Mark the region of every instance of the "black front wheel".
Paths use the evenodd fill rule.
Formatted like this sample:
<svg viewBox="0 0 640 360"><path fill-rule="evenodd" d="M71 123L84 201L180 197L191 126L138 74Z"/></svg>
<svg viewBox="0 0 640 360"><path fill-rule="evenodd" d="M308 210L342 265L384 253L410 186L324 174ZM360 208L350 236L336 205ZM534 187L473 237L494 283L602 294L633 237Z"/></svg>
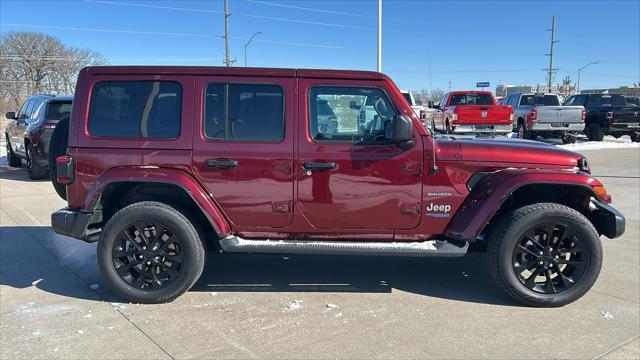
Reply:
<svg viewBox="0 0 640 360"><path fill-rule="evenodd" d="M490 235L490 259L493 276L507 293L520 303L531 306L550 307L563 306L580 298L593 286L599 274L602 263L602 249L598 234L593 226L585 216L570 207L553 203L539 203L522 207L506 215Z"/></svg>
<svg viewBox="0 0 640 360"><path fill-rule="evenodd" d="M204 266L205 250L199 235L194 226L185 216L174 208L164 203L145 201L132 204L120 210L108 221L103 230L98 245L97 252L98 264L107 284L118 294L133 302L140 303L160 303L172 301L192 287L201 274Z"/></svg>
<svg viewBox="0 0 640 360"><path fill-rule="evenodd" d="M6 150L8 162L9 167L20 167L22 166L22 162L20 158L14 153L9 139L7 135L6 140Z"/></svg>
<svg viewBox="0 0 640 360"><path fill-rule="evenodd" d="M640 142L640 132L633 132L629 134L630 138L632 142Z"/></svg>

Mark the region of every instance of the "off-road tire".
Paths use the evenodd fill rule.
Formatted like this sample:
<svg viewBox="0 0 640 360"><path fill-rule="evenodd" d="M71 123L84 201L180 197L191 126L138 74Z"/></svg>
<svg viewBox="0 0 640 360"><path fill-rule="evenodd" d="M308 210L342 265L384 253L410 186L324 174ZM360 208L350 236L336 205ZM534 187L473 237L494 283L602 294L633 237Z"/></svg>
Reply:
<svg viewBox="0 0 640 360"><path fill-rule="evenodd" d="M636 132L632 132L630 133L629 134L630 138L632 142L640 142L640 133Z"/></svg>
<svg viewBox="0 0 640 360"><path fill-rule="evenodd" d="M198 279L203 271L205 260L205 249L194 224L178 210L164 203L151 201L141 201L125 207L112 216L102 230L97 249L97 258L99 267L107 285L117 294L135 303L163 303L172 301L192 287ZM184 254L184 258L177 277L174 281L159 289L153 290L144 290L135 288L125 281L117 272L113 260L113 252L114 245L122 231L136 221L146 221L163 223L176 236L180 239L180 245Z"/></svg>
<svg viewBox="0 0 640 360"><path fill-rule="evenodd" d="M29 178L33 180L39 180L47 177L47 167L41 166L37 160L33 159L33 150L31 145L29 142L25 142L25 148L27 160L27 170Z"/></svg>
<svg viewBox="0 0 640 360"><path fill-rule="evenodd" d="M524 127L524 122L520 121L517 126L516 130L518 137L518 138L530 140L533 139L533 133Z"/></svg>
<svg viewBox="0 0 640 360"><path fill-rule="evenodd" d="M569 207L555 203L537 203L519 208L505 215L491 233L489 237L489 259L492 275L507 294L517 301L525 305L540 307L559 307L575 301L584 295L594 284L599 274L602 264L603 252L597 231L591 223L584 215ZM558 293L548 294L534 291L525 286L518 278L512 262L515 247L519 244L520 239L523 234L537 225L556 221L574 226L577 240L582 241L588 255L586 261L584 273L571 287Z"/></svg>
<svg viewBox="0 0 640 360"><path fill-rule="evenodd" d="M576 142L577 136L568 134L567 135L563 135L561 140L563 144L572 144Z"/></svg>
<svg viewBox="0 0 640 360"><path fill-rule="evenodd" d="M55 190L63 200L67 200L66 185L57 182L57 174L56 157L67 155L69 127L69 117L67 116L58 122L51 136L49 147L49 156L48 160L50 179Z"/></svg>
<svg viewBox="0 0 640 360"><path fill-rule="evenodd" d="M20 158L13 152L9 138L6 135L6 148L8 164L11 167L20 167L22 166L22 162Z"/></svg>
<svg viewBox="0 0 640 360"><path fill-rule="evenodd" d="M589 141L602 141L605 135L605 130L599 125L601 124L593 123L586 127L584 131Z"/></svg>

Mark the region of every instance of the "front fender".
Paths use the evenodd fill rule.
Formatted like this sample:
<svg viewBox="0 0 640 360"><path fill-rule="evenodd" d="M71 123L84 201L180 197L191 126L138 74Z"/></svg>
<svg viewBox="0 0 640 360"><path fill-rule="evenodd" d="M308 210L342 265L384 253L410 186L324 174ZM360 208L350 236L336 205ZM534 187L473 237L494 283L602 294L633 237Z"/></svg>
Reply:
<svg viewBox="0 0 640 360"><path fill-rule="evenodd" d="M460 207L445 230L445 236L452 238L473 241L479 236L483 229L509 196L518 189L524 186L536 184L553 185L569 185L583 187L596 198L592 188L596 186L603 186L598 180L585 173L579 172L556 170L524 169L503 169L487 175L479 181Z"/></svg>
<svg viewBox="0 0 640 360"><path fill-rule="evenodd" d="M221 212L219 207L211 197L209 193L189 174L180 170L154 167L150 166L144 166L142 167L126 167L114 168L106 171L97 179L85 198L82 210L84 212L91 212L102 191L110 184L121 182L154 182L175 185L183 189L194 201L198 205L209 221L217 233L222 236L229 234L231 230L229 224Z"/></svg>

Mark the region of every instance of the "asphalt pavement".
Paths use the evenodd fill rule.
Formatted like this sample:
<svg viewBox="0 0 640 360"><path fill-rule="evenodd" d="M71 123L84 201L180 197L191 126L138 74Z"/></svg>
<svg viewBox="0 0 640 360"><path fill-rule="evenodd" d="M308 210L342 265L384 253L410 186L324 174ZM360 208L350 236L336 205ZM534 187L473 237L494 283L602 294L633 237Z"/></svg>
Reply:
<svg viewBox="0 0 640 360"><path fill-rule="evenodd" d="M462 258L444 259L209 254L203 276L192 290L171 303L159 305L132 305L110 293L101 279L95 259L95 246L54 234L50 228L50 213L65 205L47 181L29 181L24 170L0 166L0 355L1 359L38 358L450 358L640 358L640 148L585 151L594 173L613 195L613 204L627 217L627 233L615 241L603 237L604 263L600 278L592 290L580 300L563 308L545 309L522 307L503 294L490 276L484 253L471 253Z"/></svg>

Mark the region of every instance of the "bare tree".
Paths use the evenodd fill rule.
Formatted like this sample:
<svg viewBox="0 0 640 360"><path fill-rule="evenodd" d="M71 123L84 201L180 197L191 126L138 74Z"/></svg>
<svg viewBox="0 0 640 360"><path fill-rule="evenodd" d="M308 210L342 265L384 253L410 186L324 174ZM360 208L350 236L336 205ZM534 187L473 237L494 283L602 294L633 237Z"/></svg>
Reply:
<svg viewBox="0 0 640 360"><path fill-rule="evenodd" d="M575 84L574 84L569 76L565 76L561 84L558 85L558 95L564 99L566 99L572 94L576 92L577 88Z"/></svg>
<svg viewBox="0 0 640 360"><path fill-rule="evenodd" d="M30 32L9 32L1 35L0 40L0 111L16 110L27 97L37 93L72 94L79 71L83 68L90 65L102 65L107 63L106 59L98 53L85 49L80 49L66 46L57 38L46 34Z"/></svg>

